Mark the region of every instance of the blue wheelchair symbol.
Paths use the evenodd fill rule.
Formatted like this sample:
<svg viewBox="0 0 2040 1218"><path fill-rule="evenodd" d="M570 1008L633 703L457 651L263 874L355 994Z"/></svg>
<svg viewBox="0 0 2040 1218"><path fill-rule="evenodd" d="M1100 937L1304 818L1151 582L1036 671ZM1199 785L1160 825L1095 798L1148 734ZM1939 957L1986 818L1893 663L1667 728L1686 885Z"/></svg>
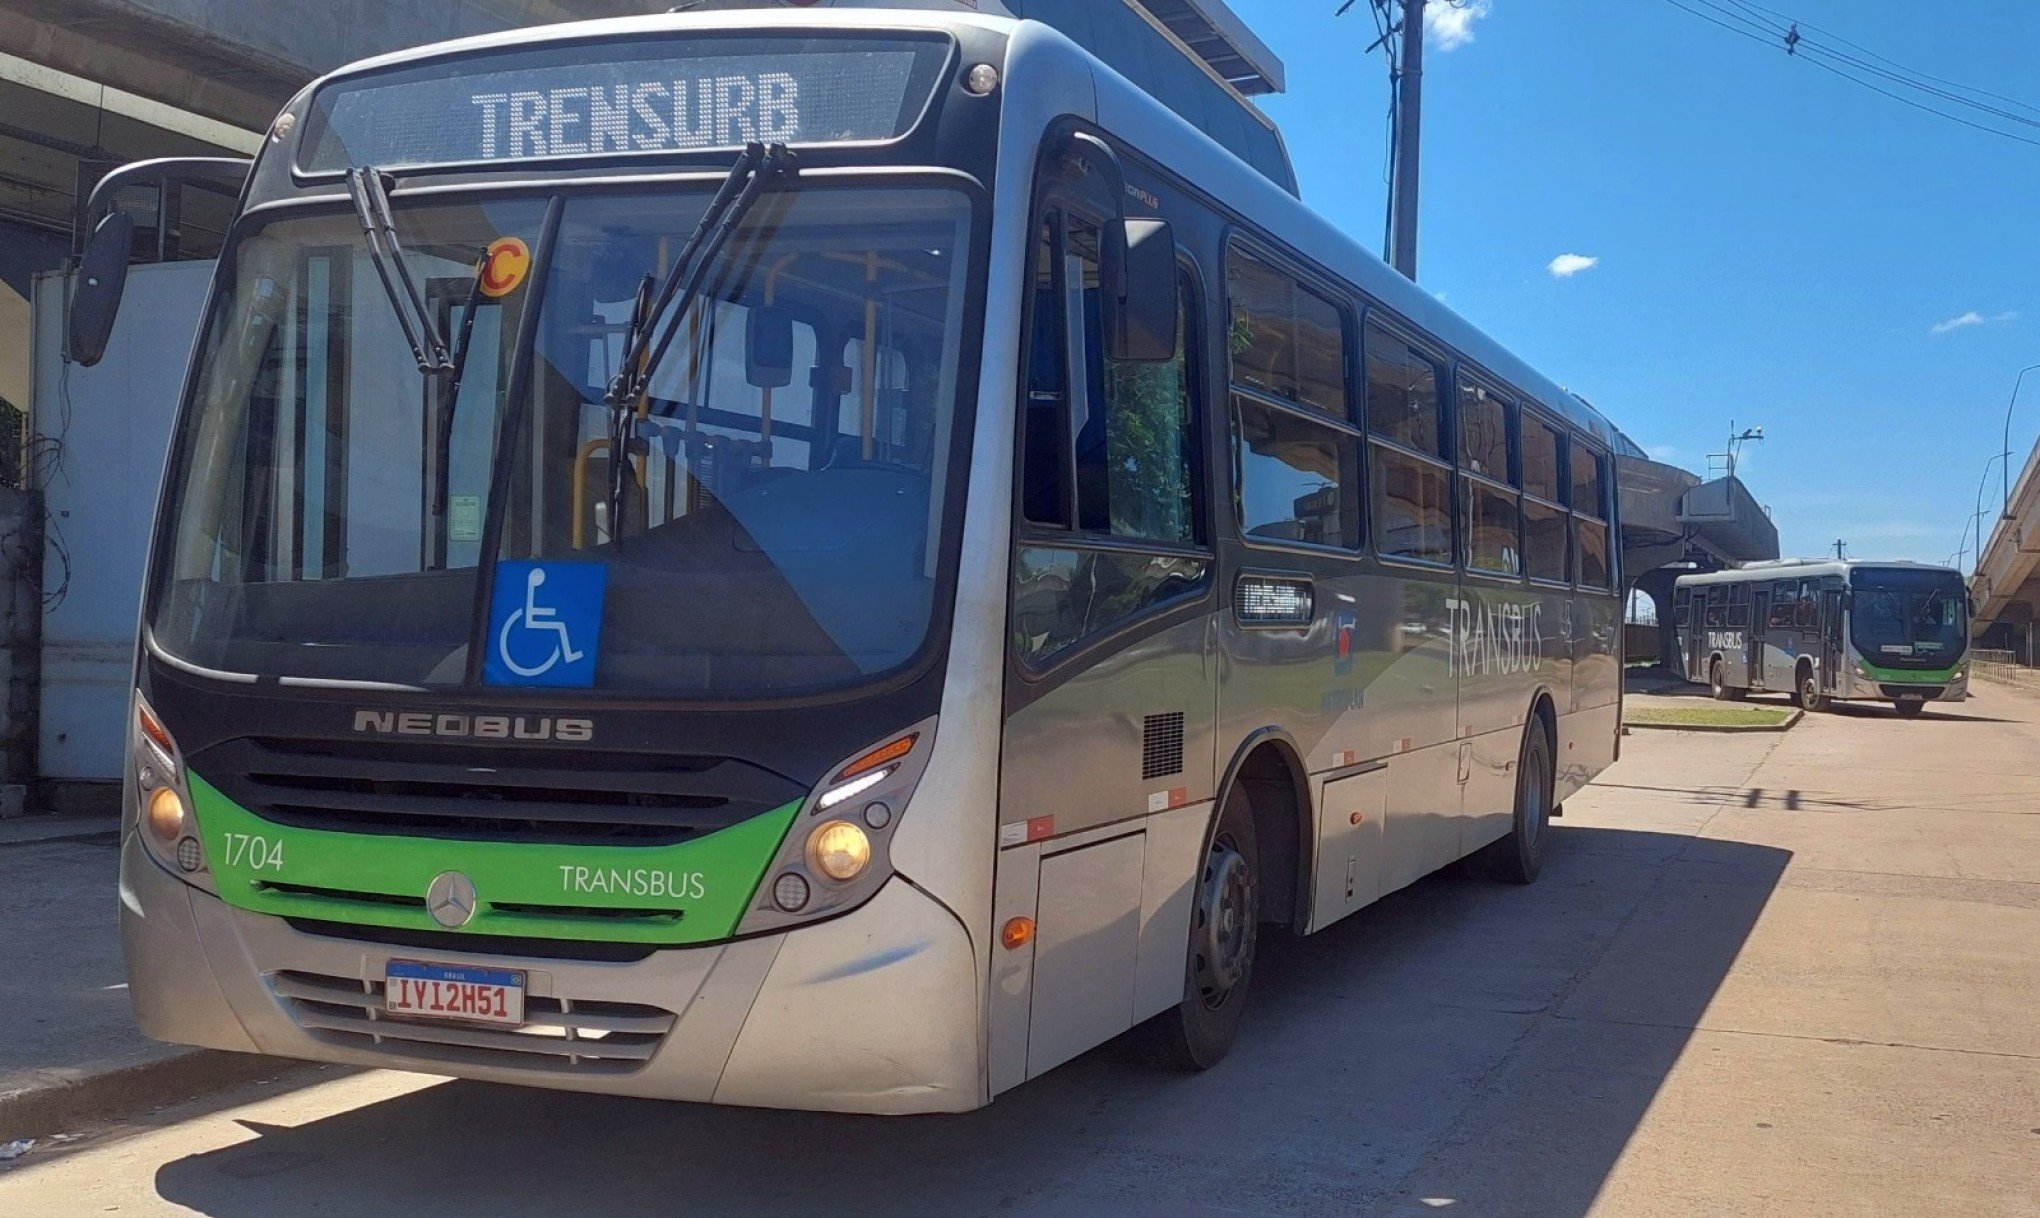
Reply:
<svg viewBox="0 0 2040 1218"><path fill-rule="evenodd" d="M495 579L484 680L489 685L584 688L594 686L608 570L599 563L503 562L498 565Z"/></svg>

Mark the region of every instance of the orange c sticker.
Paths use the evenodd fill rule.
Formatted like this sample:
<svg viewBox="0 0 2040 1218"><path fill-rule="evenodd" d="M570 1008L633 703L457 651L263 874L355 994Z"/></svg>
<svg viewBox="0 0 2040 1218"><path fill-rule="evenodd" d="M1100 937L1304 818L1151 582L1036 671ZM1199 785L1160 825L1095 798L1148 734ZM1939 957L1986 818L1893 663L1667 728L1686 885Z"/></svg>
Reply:
<svg viewBox="0 0 2040 1218"><path fill-rule="evenodd" d="M532 260L531 252L525 241L513 236L506 236L497 239L488 246L480 272L480 285L483 295L493 299L501 298L516 290L528 275Z"/></svg>

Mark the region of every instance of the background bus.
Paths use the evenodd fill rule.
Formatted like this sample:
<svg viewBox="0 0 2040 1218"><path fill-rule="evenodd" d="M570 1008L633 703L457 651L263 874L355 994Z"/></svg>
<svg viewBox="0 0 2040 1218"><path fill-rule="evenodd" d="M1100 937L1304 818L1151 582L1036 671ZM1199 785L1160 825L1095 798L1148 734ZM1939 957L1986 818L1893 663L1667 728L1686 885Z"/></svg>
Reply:
<svg viewBox="0 0 2040 1218"><path fill-rule="evenodd" d="M1687 678L1707 683L1716 699L1740 699L1752 691L1787 692L1805 709L1821 709L1834 700L1888 701L1905 717L1917 717L1929 702L1962 700L1967 697L1968 593L1959 571L1907 562L1785 561L1678 579L1674 596L1674 612Z"/></svg>
<svg viewBox="0 0 2040 1218"><path fill-rule="evenodd" d="M121 905L135 1004L147 1032L178 1042L619 1094L876 1112L966 1110L1136 1025L1167 1059L1208 1066L1238 1030L1262 923L1309 933L1463 856L1521 883L1540 871L1548 817L1616 755L1621 704L1614 427L1309 212L1297 199L1045 25L947 12L704 12L566 26L421 49L329 76L285 112L250 174L193 368L167 474L139 653ZM83 346L105 305L81 291Z"/></svg>

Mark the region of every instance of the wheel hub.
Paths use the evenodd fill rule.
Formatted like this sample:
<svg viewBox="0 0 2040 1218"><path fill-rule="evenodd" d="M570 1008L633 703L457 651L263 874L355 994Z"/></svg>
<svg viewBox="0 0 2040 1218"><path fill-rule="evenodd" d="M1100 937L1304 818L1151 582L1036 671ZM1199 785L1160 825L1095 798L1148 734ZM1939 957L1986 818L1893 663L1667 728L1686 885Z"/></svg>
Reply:
<svg viewBox="0 0 2040 1218"><path fill-rule="evenodd" d="M1199 983L1208 1000L1220 999L1244 978L1251 961L1254 928L1253 879L1246 860L1224 842L1212 850L1206 880L1200 895Z"/></svg>

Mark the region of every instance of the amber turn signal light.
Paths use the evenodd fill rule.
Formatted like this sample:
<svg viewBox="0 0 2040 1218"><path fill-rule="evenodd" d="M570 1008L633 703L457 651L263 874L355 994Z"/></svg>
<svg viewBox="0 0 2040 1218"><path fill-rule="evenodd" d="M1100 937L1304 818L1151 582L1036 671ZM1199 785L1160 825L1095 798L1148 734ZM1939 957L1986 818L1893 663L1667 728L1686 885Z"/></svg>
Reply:
<svg viewBox="0 0 2040 1218"><path fill-rule="evenodd" d="M1007 950L1016 950L1025 946L1034 940L1036 925L1033 919L1022 916L1010 919L1004 925L1001 932L1001 943Z"/></svg>

